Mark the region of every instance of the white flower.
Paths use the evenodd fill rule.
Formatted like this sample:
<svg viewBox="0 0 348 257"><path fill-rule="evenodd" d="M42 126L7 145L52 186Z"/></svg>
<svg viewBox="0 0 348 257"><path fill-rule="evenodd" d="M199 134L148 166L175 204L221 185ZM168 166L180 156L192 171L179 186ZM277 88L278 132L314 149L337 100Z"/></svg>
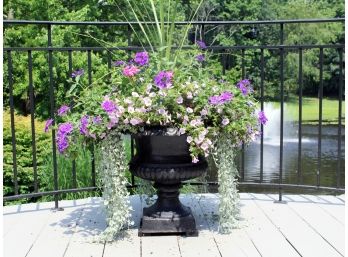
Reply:
<svg viewBox="0 0 348 257"><path fill-rule="evenodd" d="M143 101L146 107L147 106L148 107L152 105L152 101L149 97L145 97L143 100Z"/></svg>
<svg viewBox="0 0 348 257"><path fill-rule="evenodd" d="M203 116L206 116L208 113L209 112L205 109L204 109L199 113Z"/></svg>
<svg viewBox="0 0 348 257"><path fill-rule="evenodd" d="M189 143L190 144L193 140L194 139L190 136L188 136L186 140L188 144Z"/></svg>
<svg viewBox="0 0 348 257"><path fill-rule="evenodd" d="M205 142L201 144L200 148L204 151L206 152L209 148L209 144L206 142Z"/></svg>
<svg viewBox="0 0 348 257"><path fill-rule="evenodd" d="M197 145L200 145L203 141L205 139L195 138L194 141Z"/></svg>
<svg viewBox="0 0 348 257"><path fill-rule="evenodd" d="M187 99L192 99L193 97L192 93L189 91L187 94Z"/></svg>
<svg viewBox="0 0 348 257"><path fill-rule="evenodd" d="M138 96L139 98L139 94L136 92L132 92L132 96L137 98Z"/></svg>
<svg viewBox="0 0 348 257"><path fill-rule="evenodd" d="M224 118L222 121L222 125L224 126L228 125L230 121L229 120L228 118Z"/></svg>
<svg viewBox="0 0 348 257"><path fill-rule="evenodd" d="M179 135L185 134L186 131L185 128L180 128L179 131Z"/></svg>
<svg viewBox="0 0 348 257"><path fill-rule="evenodd" d="M183 102L183 98L180 96L179 96L176 101L178 104L182 104Z"/></svg>
<svg viewBox="0 0 348 257"><path fill-rule="evenodd" d="M186 108L187 113L193 113L193 109L189 107Z"/></svg>
<svg viewBox="0 0 348 257"><path fill-rule="evenodd" d="M126 98L124 102L129 105L133 104L132 100L128 98Z"/></svg>
<svg viewBox="0 0 348 257"><path fill-rule="evenodd" d="M162 115L165 115L166 111L165 113L165 110L162 108L158 110L158 113Z"/></svg>
<svg viewBox="0 0 348 257"><path fill-rule="evenodd" d="M130 122L133 126L139 124L143 122L140 118L132 118L130 121Z"/></svg>
<svg viewBox="0 0 348 257"><path fill-rule="evenodd" d="M198 163L199 161L199 159L195 157L192 159L192 163Z"/></svg>
<svg viewBox="0 0 348 257"><path fill-rule="evenodd" d="M134 113L135 109L134 111L134 107L130 106L129 106L127 110L128 110L129 113Z"/></svg>
<svg viewBox="0 0 348 257"><path fill-rule="evenodd" d="M151 92L149 95L149 97L153 98L154 96L155 98L156 94L155 92Z"/></svg>
<svg viewBox="0 0 348 257"><path fill-rule="evenodd" d="M222 109L220 108L218 108L217 111L219 114L222 113Z"/></svg>
<svg viewBox="0 0 348 257"><path fill-rule="evenodd" d="M124 124L129 124L129 121L127 117L124 121Z"/></svg>

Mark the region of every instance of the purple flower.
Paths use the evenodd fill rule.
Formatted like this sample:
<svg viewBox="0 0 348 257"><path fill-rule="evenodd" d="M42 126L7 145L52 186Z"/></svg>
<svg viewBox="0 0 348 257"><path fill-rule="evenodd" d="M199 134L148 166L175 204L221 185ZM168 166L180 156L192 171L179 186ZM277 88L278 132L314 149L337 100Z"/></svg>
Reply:
<svg viewBox="0 0 348 257"><path fill-rule="evenodd" d="M245 80L242 80L237 83L237 87L239 88L241 92L244 96L248 94L250 90L250 86L251 84L249 80L247 79L243 79Z"/></svg>
<svg viewBox="0 0 348 257"><path fill-rule="evenodd" d="M196 43L198 46L199 47L202 49L206 49L207 47L205 43L205 42L198 40L197 39Z"/></svg>
<svg viewBox="0 0 348 257"><path fill-rule="evenodd" d="M67 136L72 133L73 129L73 125L71 123L67 122L59 125L56 139L58 150L61 154L62 153L68 148L69 144Z"/></svg>
<svg viewBox="0 0 348 257"><path fill-rule="evenodd" d="M124 61L120 60L116 61L115 60L112 64L112 66L116 67L121 66L122 66L126 63Z"/></svg>
<svg viewBox="0 0 348 257"><path fill-rule="evenodd" d="M54 120L52 119L48 119L45 124L44 132L46 133L50 130L49 129L52 125Z"/></svg>
<svg viewBox="0 0 348 257"><path fill-rule="evenodd" d="M230 91L227 91L223 92L220 96L220 102L224 103L232 100L233 96L234 96L233 93L229 92Z"/></svg>
<svg viewBox="0 0 348 257"><path fill-rule="evenodd" d="M149 56L147 52L145 51L143 52L139 52L135 54L134 62L141 66L143 66L149 63Z"/></svg>
<svg viewBox="0 0 348 257"><path fill-rule="evenodd" d="M58 128L58 136L62 136L65 135L63 136L70 134L73 130L73 126L70 122L66 122L61 124L60 124Z"/></svg>
<svg viewBox="0 0 348 257"><path fill-rule="evenodd" d="M64 151L68 148L69 144L68 139L66 136L61 136L63 137L57 137L57 139L56 140L59 153L64 153Z"/></svg>
<svg viewBox="0 0 348 257"><path fill-rule="evenodd" d="M89 117L87 115L83 116L80 120L80 134L88 136L89 132L88 134L88 128L87 128L89 121Z"/></svg>
<svg viewBox="0 0 348 257"><path fill-rule="evenodd" d="M70 109L70 107L66 105L61 106L58 110L58 116L62 116L66 115L66 114Z"/></svg>
<svg viewBox="0 0 348 257"><path fill-rule="evenodd" d="M210 97L209 98L209 103L212 105L216 105L220 103L220 96L212 96Z"/></svg>
<svg viewBox="0 0 348 257"><path fill-rule="evenodd" d="M117 111L117 106L110 100L104 100L101 105L102 109L108 113L111 113L115 111L116 109Z"/></svg>
<svg viewBox="0 0 348 257"><path fill-rule="evenodd" d="M258 118L259 122L263 125L265 125L268 120L264 112L265 111L259 111L258 114Z"/></svg>
<svg viewBox="0 0 348 257"><path fill-rule="evenodd" d="M77 70L73 72L72 71L71 77L74 78L79 77L77 76L82 76L84 73L84 69L79 69Z"/></svg>
<svg viewBox="0 0 348 257"><path fill-rule="evenodd" d="M157 87L159 87L161 89L167 88L171 86L172 86L173 74L173 72L171 71L161 71L155 76L154 81Z"/></svg>
<svg viewBox="0 0 348 257"><path fill-rule="evenodd" d="M101 116L95 116L97 117L93 117L93 123L95 124L99 124L103 121L102 120Z"/></svg>
<svg viewBox="0 0 348 257"><path fill-rule="evenodd" d="M205 56L202 54L200 54L196 56L196 60L199 62L201 62L205 61Z"/></svg>

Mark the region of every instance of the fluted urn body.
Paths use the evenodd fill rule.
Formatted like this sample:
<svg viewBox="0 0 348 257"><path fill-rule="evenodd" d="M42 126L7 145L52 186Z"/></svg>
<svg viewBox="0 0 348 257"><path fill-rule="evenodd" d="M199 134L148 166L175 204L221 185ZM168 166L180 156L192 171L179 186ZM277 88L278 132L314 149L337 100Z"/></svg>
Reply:
<svg viewBox="0 0 348 257"><path fill-rule="evenodd" d="M179 135L172 133L166 129L153 129L144 133L134 135L136 152L130 163L130 169L132 174L143 179L153 181L156 189L158 197L156 201L152 206L143 209L143 215L139 230L139 235L177 234L194 235L198 235L197 231L195 221L190 208L182 204L179 199L179 190L182 185L182 181L188 180L202 175L207 169L207 163L204 158L200 158L199 162L193 164L189 149L189 145L186 141L187 135Z"/></svg>

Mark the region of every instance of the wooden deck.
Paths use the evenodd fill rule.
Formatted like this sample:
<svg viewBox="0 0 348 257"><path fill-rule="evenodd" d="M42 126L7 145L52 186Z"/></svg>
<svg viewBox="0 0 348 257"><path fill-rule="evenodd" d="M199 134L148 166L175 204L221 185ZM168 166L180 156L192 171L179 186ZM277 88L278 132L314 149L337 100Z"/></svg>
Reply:
<svg viewBox="0 0 348 257"><path fill-rule="evenodd" d="M127 232L127 237L114 243L104 243L98 244L89 242L94 235L98 235L106 227L101 198L92 198L60 202L65 211L51 212L52 203L46 203L28 204L4 207L4 257L109 257L113 256L126 257L140 256L163 257L231 257L246 256L283 257L290 256L327 257L344 256L344 210L345 200L344 195L336 196L288 195L283 197L287 204L274 203L278 196L269 194L253 194L241 193L242 215L241 228L237 229L230 235L219 234L215 217L217 212L218 204L218 196L213 194L193 195L184 195L181 200L187 205L191 206L199 228L199 237L168 236L142 237L136 235L142 208L145 204L141 202L139 196L131 196L131 202L134 208L133 216L136 226Z"/></svg>

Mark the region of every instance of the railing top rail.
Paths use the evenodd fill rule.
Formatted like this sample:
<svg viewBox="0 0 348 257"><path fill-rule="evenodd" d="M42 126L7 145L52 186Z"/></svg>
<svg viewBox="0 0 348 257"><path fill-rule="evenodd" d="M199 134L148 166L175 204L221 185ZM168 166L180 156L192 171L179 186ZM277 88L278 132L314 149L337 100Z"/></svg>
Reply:
<svg viewBox="0 0 348 257"><path fill-rule="evenodd" d="M175 22L176 25L185 25L189 24L196 25L245 25L268 24L279 24L302 23L316 23L339 22L344 22L346 18L324 18L322 19L302 19L280 20L270 20L248 21L193 21L191 22L187 21ZM31 24L44 25L97 25L95 26L112 25L118 26L121 25L136 25L139 23L135 21L128 22L122 21L43 21L21 20L4 20L2 23L11 25L12 24L18 24L27 25ZM148 21L146 22L142 22L142 24L147 24L151 25L156 23L153 21Z"/></svg>
<svg viewBox="0 0 348 257"><path fill-rule="evenodd" d="M63 47L4 47L3 50L4 52L9 51L92 51L115 50L135 50L150 49L150 46L124 46L122 47ZM261 49L271 49L269 50L284 49L294 50L301 49L310 49L314 48L318 49L323 48L344 48L345 46L344 44L320 45L307 44L305 45L263 45L255 46L251 45L239 46L208 46L207 49L214 50L238 50ZM193 46L184 46L179 49L191 49ZM173 49L177 49L180 47L173 47Z"/></svg>

